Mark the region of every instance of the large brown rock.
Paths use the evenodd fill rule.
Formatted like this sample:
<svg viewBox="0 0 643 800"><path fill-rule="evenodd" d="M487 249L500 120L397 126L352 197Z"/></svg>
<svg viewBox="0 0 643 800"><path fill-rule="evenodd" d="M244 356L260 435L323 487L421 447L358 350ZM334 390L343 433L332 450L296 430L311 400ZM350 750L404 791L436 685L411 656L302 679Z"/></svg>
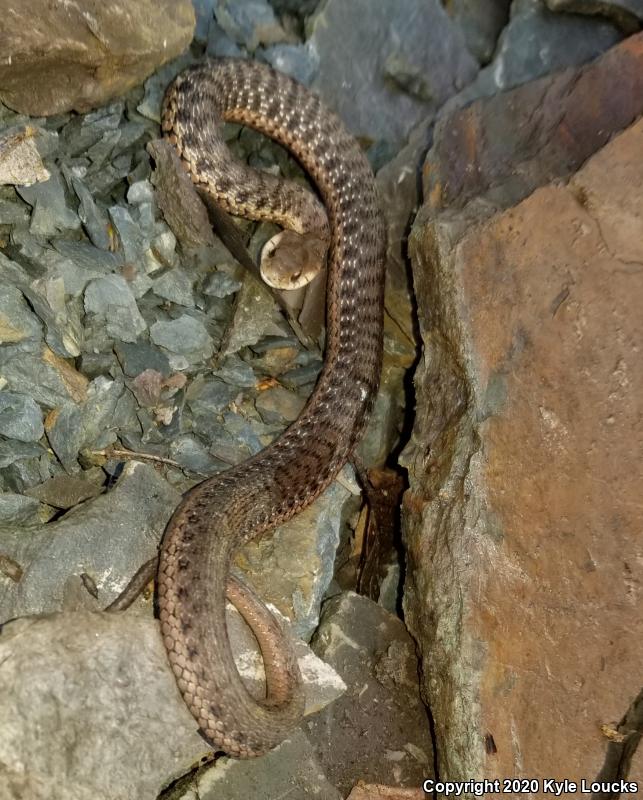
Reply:
<svg viewBox="0 0 643 800"><path fill-rule="evenodd" d="M643 33L625 40L588 65L562 71L473 104L441 119L436 126L435 143L425 162L423 186L425 202L434 211L449 208L463 208L471 199L483 196L490 204L504 208L522 199L537 187L554 179L572 174L615 133L630 125L643 111Z"/></svg>
<svg viewBox="0 0 643 800"><path fill-rule="evenodd" d="M636 123L609 143L564 185L558 181L537 190L517 206L480 222L471 203L464 212L445 211L435 218L427 205L416 222L411 240L420 327L425 351L416 375L418 406L414 434L404 454L410 481L403 512L408 556L405 604L407 624L418 641L423 656L424 692L434 716L439 776L450 779L511 777L587 779L628 774L626 750L637 734L613 731L640 693L643 652L640 459L643 446L643 314L643 122ZM643 763L639 752L630 765L630 779L643 779Z"/></svg>
<svg viewBox="0 0 643 800"><path fill-rule="evenodd" d="M82 112L101 105L140 83L160 65L180 54L190 44L195 24L194 9L191 0L108 0L80 0L44 3L40 0L0 0L0 53L0 101L16 111L34 116L49 115L71 110Z"/></svg>

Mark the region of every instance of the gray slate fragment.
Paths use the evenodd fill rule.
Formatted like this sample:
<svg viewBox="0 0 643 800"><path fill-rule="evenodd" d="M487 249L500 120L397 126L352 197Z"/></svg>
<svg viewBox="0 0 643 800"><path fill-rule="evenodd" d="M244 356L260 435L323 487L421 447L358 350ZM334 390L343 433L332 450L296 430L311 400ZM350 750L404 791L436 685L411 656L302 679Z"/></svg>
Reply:
<svg viewBox="0 0 643 800"><path fill-rule="evenodd" d="M232 41L214 18L210 26L207 40L206 55L209 57L242 57L244 54L239 46Z"/></svg>
<svg viewBox="0 0 643 800"><path fill-rule="evenodd" d="M486 97L531 81L546 74L590 61L618 42L623 36L615 25L605 20L566 14L555 14L546 7L544 0L515 0L511 8L511 19L501 34L493 61L481 71L478 78L453 101L459 107L479 97ZM443 108L442 113L448 113L452 105Z"/></svg>
<svg viewBox="0 0 643 800"><path fill-rule="evenodd" d="M279 527L271 538L254 540L245 546L240 563L249 581L261 597L282 609L293 607L294 616L291 624L295 634L305 640L309 639L318 624L321 603L334 574L334 561L346 512L354 508L354 496L337 479L313 504ZM342 474L351 473L347 466Z"/></svg>
<svg viewBox="0 0 643 800"><path fill-rule="evenodd" d="M80 407L73 402L66 402L57 408L53 421L48 425L47 436L50 446L65 470L70 473L79 470L77 457L82 444L83 434L81 427L82 415Z"/></svg>
<svg viewBox="0 0 643 800"><path fill-rule="evenodd" d="M71 183L80 203L78 213L85 230L92 243L97 247L106 251L111 248L112 242L109 232L109 221L107 213L96 204L92 195L82 181L76 177L72 177Z"/></svg>
<svg viewBox="0 0 643 800"><path fill-rule="evenodd" d="M289 75L305 85L311 84L319 69L319 58L316 50L307 45L283 44L278 44L267 48L258 50L256 54L279 71Z"/></svg>
<svg viewBox="0 0 643 800"><path fill-rule="evenodd" d="M446 7L449 15L462 30L467 46L471 52L481 64L488 64L493 55L499 35L508 20L511 0L451 0Z"/></svg>
<svg viewBox="0 0 643 800"><path fill-rule="evenodd" d="M250 365L236 355L232 355L227 357L223 363L217 367L214 374L219 378L224 381L238 387L251 388L255 387L257 380L256 376Z"/></svg>
<svg viewBox="0 0 643 800"><path fill-rule="evenodd" d="M256 407L263 420L268 424L276 422L287 423L294 421L300 414L306 402L305 398L281 386L274 386L261 392L255 402Z"/></svg>
<svg viewBox="0 0 643 800"><path fill-rule="evenodd" d="M153 202L154 198L154 188L148 179L133 182L129 188L127 194L127 200L129 204L136 205L146 202Z"/></svg>
<svg viewBox="0 0 643 800"><path fill-rule="evenodd" d="M211 476L216 474L227 467L225 463L213 457L209 452L206 446L195 435L187 434L172 440L169 450L169 457L176 462L183 468L202 476Z"/></svg>
<svg viewBox="0 0 643 800"><path fill-rule="evenodd" d="M31 287L22 286L22 291L34 310L45 326L45 340L53 351L64 358L76 358L80 353L80 344L83 334L80 316L80 310L74 302L67 302L64 280L62 277L52 277L34 282Z"/></svg>
<svg viewBox="0 0 643 800"><path fill-rule="evenodd" d="M0 682L0 700L5 715L0 734L0 800L89 800L100 796L101 800L154 800L167 781L177 777L208 750L177 690L155 620L128 614L103 614L79 611L14 621L3 628L0 638L0 661L4 665Z"/></svg>
<svg viewBox="0 0 643 800"><path fill-rule="evenodd" d="M157 347L147 342L141 342L133 344L122 342L116 342L114 348L126 376L135 377L147 369L154 369L167 378L171 371L167 356Z"/></svg>
<svg viewBox="0 0 643 800"><path fill-rule="evenodd" d="M286 34L278 21L270 4L265 0L246 0L242 3L232 0L216 0L214 12L217 22L229 37L238 44L243 45L248 51L254 51L259 44L271 44L285 40Z"/></svg>
<svg viewBox="0 0 643 800"><path fill-rule="evenodd" d="M185 272L179 268L175 268L168 271L157 279L153 281L152 289L155 294L160 297L171 302L187 307L194 307L195 303L192 288L194 280Z"/></svg>
<svg viewBox="0 0 643 800"><path fill-rule="evenodd" d="M461 89L474 78L477 72L477 64L467 49L461 32L448 16L439 0L385 0L375 3L370 0L327 0L307 23L310 32L309 47L319 58L319 71L312 85L340 116L355 135L401 143L420 119L436 111L448 97ZM427 81L427 92L432 96L430 101L419 100L392 85L385 75L385 66L392 59L404 59L407 68Z"/></svg>
<svg viewBox="0 0 643 800"><path fill-rule="evenodd" d="M28 186L18 187L17 190L22 198L33 207L30 229L32 234L49 238L59 232L70 230L74 231L80 229L80 221L77 214L68 206L65 193L64 182L58 169L51 166L51 177L46 181Z"/></svg>
<svg viewBox="0 0 643 800"><path fill-rule="evenodd" d="M157 199L166 221L180 243L185 247L212 246L216 243L205 207L196 193L193 184L181 164L175 149L166 140L153 140L147 144L147 149L154 160L156 167L152 176L152 183L157 191Z"/></svg>
<svg viewBox="0 0 643 800"><path fill-rule="evenodd" d="M213 273L209 278L203 290L205 295L212 296L219 298L224 298L238 291L242 287L242 282L234 278L225 271L219 270Z"/></svg>
<svg viewBox="0 0 643 800"><path fill-rule="evenodd" d="M348 693L308 722L308 734L329 777L340 790L347 792L360 779L368 782L390 784L390 775L395 769L396 785L417 786L430 775L433 762L429 720L420 698L415 645L401 620L366 598L347 591L324 603L322 620L313 643L314 652L336 669L348 686Z"/></svg>
<svg viewBox="0 0 643 800"><path fill-rule="evenodd" d="M25 204L17 197L13 199L0 199L0 224L5 225L25 225L29 218L30 212L26 204Z"/></svg>
<svg viewBox="0 0 643 800"><path fill-rule="evenodd" d="M41 506L37 499L20 494L16 494L3 491L0 495L0 527L11 525L25 525L41 523L45 521L39 514Z"/></svg>
<svg viewBox="0 0 643 800"><path fill-rule="evenodd" d="M207 41L210 26L214 18L213 11L216 0L192 0L196 16L196 27L194 33L194 38L198 41L203 43Z"/></svg>
<svg viewBox="0 0 643 800"><path fill-rule="evenodd" d="M44 435L44 429L42 418L42 413L36 402L29 396L8 391L0 391L0 434L12 439L16 439L23 442L36 442Z"/></svg>
<svg viewBox="0 0 643 800"><path fill-rule="evenodd" d="M82 432L81 447L91 449L102 449L115 442L119 419L114 415L117 404L124 389L123 383L115 380L111 380L104 376L99 376L90 383L87 392L87 397L82 409L82 417L81 426Z"/></svg>
<svg viewBox="0 0 643 800"><path fill-rule="evenodd" d="M200 377L191 382L186 394L186 400L196 419L203 416L206 422L215 415L220 414L227 408L239 392L238 388L230 385L217 378L209 378L205 380Z"/></svg>
<svg viewBox="0 0 643 800"><path fill-rule="evenodd" d="M114 226L118 233L124 256L126 262L135 264L149 246L149 242L146 242L140 227L133 219L128 209L122 206L117 205L109 207L108 212Z"/></svg>
<svg viewBox="0 0 643 800"><path fill-rule="evenodd" d="M198 783L177 795L177 800L247 800L254 797L263 800L298 800L303 797L312 800L342 800L342 795L326 778L313 749L302 732L297 729L277 748L260 759L243 762L226 758L199 774Z"/></svg>
<svg viewBox="0 0 643 800"><path fill-rule="evenodd" d="M4 280L0 285L0 344L18 343L27 340L37 341L42 338L42 327L40 322L29 308L20 290ZM0 267L4 268L8 261L4 256L0 254Z"/></svg>
<svg viewBox="0 0 643 800"><path fill-rule="evenodd" d="M133 294L125 279L119 275L108 275L90 282L85 290L84 303L86 312L94 314L105 322L106 330L109 336L127 342L134 342L139 334L146 330L147 325L139 311Z"/></svg>
<svg viewBox="0 0 643 800"><path fill-rule="evenodd" d="M215 431L211 426L208 430L208 435L212 439L211 452L218 458L228 464L234 465L259 452L263 447L260 435L255 426L250 424L242 415L227 410L222 416L223 424L217 426Z"/></svg>
<svg viewBox="0 0 643 800"><path fill-rule="evenodd" d="M40 456L45 452L43 447L39 444L35 443L25 443L18 441L0 439L0 469L6 467L15 463L15 462Z"/></svg>
<svg viewBox="0 0 643 800"><path fill-rule="evenodd" d="M599 15L611 19L624 33L629 34L633 33L640 29L643 23L643 0L546 0L549 9L558 12L568 12L591 15Z"/></svg>
<svg viewBox="0 0 643 800"><path fill-rule="evenodd" d="M116 485L108 492L90 500L58 520L31 530L27 537L22 530L0 531L0 551L12 558L26 570L19 584L9 587L0 581L0 624L12 617L61 610L65 586L70 576L89 573L98 588L100 605L107 605L120 593L136 570L154 555L167 521L181 497L150 465L128 461Z"/></svg>
<svg viewBox="0 0 643 800"><path fill-rule="evenodd" d="M253 277L247 274L243 278L242 287L236 298L233 320L226 333L226 338L221 350L224 355L235 353L247 346L255 344L266 336L283 336L286 332L286 324L277 310L275 302L269 291Z"/></svg>
<svg viewBox="0 0 643 800"><path fill-rule="evenodd" d="M65 376L61 374L60 368L56 368L46 356L44 352L40 351L36 354L28 353L18 353L0 367L0 379L4 378L7 382L8 388L19 393L30 395L41 407L51 409L68 402L73 395L76 388L70 385Z"/></svg>
<svg viewBox="0 0 643 800"><path fill-rule="evenodd" d="M71 260L82 270L87 271L96 270L103 274L114 271L124 264L123 253L116 253L101 249L86 241L65 240L57 238L51 242L58 253Z"/></svg>
<svg viewBox="0 0 643 800"><path fill-rule="evenodd" d="M209 358L213 352L213 343L203 323L191 316L184 314L176 319L167 322L161 321L154 323L150 329L150 335L153 342L158 345L173 353L189 356L195 354L204 359Z"/></svg>

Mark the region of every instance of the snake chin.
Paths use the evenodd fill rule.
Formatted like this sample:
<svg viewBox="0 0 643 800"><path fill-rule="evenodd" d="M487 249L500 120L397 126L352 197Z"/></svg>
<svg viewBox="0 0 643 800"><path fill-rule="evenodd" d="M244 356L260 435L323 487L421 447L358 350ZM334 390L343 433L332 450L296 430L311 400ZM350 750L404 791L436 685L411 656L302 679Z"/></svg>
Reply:
<svg viewBox="0 0 643 800"><path fill-rule="evenodd" d="M286 290L298 289L310 283L321 271L325 262L327 243L319 237L309 234L302 235L290 230L284 230L273 236L263 247L260 260L260 270L263 280L275 289Z"/></svg>

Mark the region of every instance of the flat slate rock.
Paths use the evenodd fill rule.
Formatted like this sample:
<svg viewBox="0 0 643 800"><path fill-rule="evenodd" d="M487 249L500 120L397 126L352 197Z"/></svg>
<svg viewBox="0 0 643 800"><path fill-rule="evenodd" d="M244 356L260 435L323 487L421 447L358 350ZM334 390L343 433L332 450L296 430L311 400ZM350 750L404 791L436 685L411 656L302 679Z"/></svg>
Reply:
<svg viewBox="0 0 643 800"><path fill-rule="evenodd" d="M449 97L476 77L478 66L466 47L462 33L448 16L438 0L384 0L374 3L369 0L327 0L309 21L310 36L308 44L320 66L312 85L340 116L353 134L375 140L381 139L401 143L420 119L435 111Z"/></svg>

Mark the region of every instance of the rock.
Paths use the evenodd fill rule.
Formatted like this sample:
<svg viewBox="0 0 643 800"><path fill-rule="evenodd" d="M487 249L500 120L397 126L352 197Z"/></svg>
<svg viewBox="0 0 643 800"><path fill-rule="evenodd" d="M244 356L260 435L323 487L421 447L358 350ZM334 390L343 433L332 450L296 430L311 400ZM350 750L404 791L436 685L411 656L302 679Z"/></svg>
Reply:
<svg viewBox="0 0 643 800"><path fill-rule="evenodd" d="M83 505L54 522L30 529L28 537L20 528L0 531L0 551L21 565L25 571L20 582L12 587L0 580L0 624L14 617L61 610L67 582L71 576L88 573L95 582L101 607L105 606L116 597L139 567L155 554L158 541L171 514L179 500L179 495L151 466L135 462L128 462L117 484L107 493L86 501Z"/></svg>
<svg viewBox="0 0 643 800"><path fill-rule="evenodd" d="M3 21L3 62L0 66L0 101L19 112L35 116L49 115L71 110L83 112L100 105L138 85L160 65L175 57L189 45L195 25L194 11L190 0L141 0L135 4L122 0L102 4L89 0L44 6L39 0L25 0L18 4L9 0L1 0L0 11Z"/></svg>
<svg viewBox="0 0 643 800"><path fill-rule="evenodd" d="M191 0L194 6L196 17L196 27L194 33L194 38L200 42L206 42L208 38L208 33L214 18L214 7L217 0Z"/></svg>
<svg viewBox="0 0 643 800"><path fill-rule="evenodd" d="M594 59L621 39L622 34L615 25L605 20L584 18L577 15L557 15L549 11L544 0L518 0L512 3L510 21L501 33L492 62L480 72L476 80L461 94L457 101L461 106L479 97L486 97L517 86L563 68L582 64Z"/></svg>
<svg viewBox="0 0 643 800"><path fill-rule="evenodd" d="M7 391L0 391L0 434L12 439L16 439L23 442L38 441L44 433L41 410L31 397Z"/></svg>
<svg viewBox="0 0 643 800"><path fill-rule="evenodd" d="M305 399L299 395L289 391L282 386L277 385L262 391L256 401L255 405L265 423L279 422L284 423L294 421L300 414L305 404Z"/></svg>
<svg viewBox="0 0 643 800"><path fill-rule="evenodd" d="M23 294L16 286L3 282L0 286L0 344L4 345L11 344L16 344L27 341L38 341L42 336L42 326L25 301ZM0 262L3 268L10 264L9 260L2 256Z"/></svg>
<svg viewBox="0 0 643 800"><path fill-rule="evenodd" d="M71 230L78 230L80 226L80 221L77 214L67 205L63 180L58 170L52 167L50 178L43 182L18 188L19 195L33 208L30 229L31 233L38 236L49 237L60 231Z"/></svg>
<svg viewBox="0 0 643 800"><path fill-rule="evenodd" d="M65 797L100 797L106 800L120 800L124 797L155 798L162 787L189 771L193 765L211 754L211 749L198 733L196 724L180 695L168 663L157 620L133 611L109 615L81 610L17 620L4 626L0 638L0 661L11 664L0 676L0 699L8 717L0 732L0 799L19 797L42 800L56 796L56 787L65 786ZM227 797L247 797L249 789L262 779L262 797L282 798L284 786L302 785L319 797L341 800L319 773L312 749L301 732L295 730L289 740L263 759L252 762L221 761L199 782L200 798L216 796L225 787ZM251 633L233 616L231 627L234 654L240 663L247 663L256 646ZM326 695L333 673L300 643L298 652L304 651L302 666L305 680L325 676ZM315 709L326 703L315 684L305 683L307 699ZM118 741L105 745L105 731L119 729ZM46 749L36 746L43 736L52 742ZM70 749L89 769L80 769L75 758L70 759ZM343 684L334 675L334 698ZM271 782L266 779L266 761L272 765ZM216 794L203 793L210 785ZM317 668L304 669L304 662ZM55 734L64 729L64 738Z"/></svg>
<svg viewBox="0 0 643 800"><path fill-rule="evenodd" d="M46 346L34 354L17 352L0 367L0 377L4 379L11 390L21 394L29 395L41 406L47 409L52 409L69 401L80 402L86 398L87 379L77 371L64 359L58 356Z"/></svg>
<svg viewBox="0 0 643 800"><path fill-rule="evenodd" d="M192 247L205 245L213 246L215 241L205 207L196 193L189 177L181 164L175 149L165 140L153 140L146 148L155 161L156 168L152 176L152 182L157 191L157 199L166 221L178 240L185 246Z"/></svg>
<svg viewBox="0 0 643 800"><path fill-rule="evenodd" d="M41 504L36 499L19 494L3 492L0 495L0 527L11 525L26 525L43 523L47 521L46 516L43 517Z"/></svg>
<svg viewBox="0 0 643 800"><path fill-rule="evenodd" d="M326 779L313 749L301 731L296 730L281 745L260 759L242 762L237 760L225 758L200 774L190 786L176 795L176 800L244 800L255 797L265 800L281 800L290 796L294 798L313 798L317 800L341 800L342 796Z"/></svg>
<svg viewBox="0 0 643 800"><path fill-rule="evenodd" d="M470 51L481 64L487 64L491 59L495 50L499 34L507 23L509 16L510 0L452 0L445 6L449 15L458 25L462 29L467 46Z"/></svg>
<svg viewBox="0 0 643 800"><path fill-rule="evenodd" d="M194 307L195 303L192 288L195 279L180 269L170 269L153 282L153 292L160 297L171 302L187 307Z"/></svg>
<svg viewBox="0 0 643 800"><path fill-rule="evenodd" d="M94 314L97 319L96 324L104 328L108 336L126 342L135 342L139 334L148 328L146 323L139 311L133 294L125 279L119 275L112 274L91 281L86 288L84 298L84 306L87 314Z"/></svg>
<svg viewBox="0 0 643 800"><path fill-rule="evenodd" d="M564 177L572 173L593 153L643 112L643 33L624 41L587 66L562 72L486 100L477 101L467 108L442 118L436 126L434 143L424 165L424 197L431 212L448 207L461 209L473 198L483 197L493 207L505 208L522 199L537 187L557 177Z"/></svg>
<svg viewBox="0 0 643 800"><path fill-rule="evenodd" d="M610 19L626 33L630 34L640 29L643 21L643 3L639 0L546 0L548 8L553 11L568 12L592 15L600 15Z"/></svg>
<svg viewBox="0 0 643 800"><path fill-rule="evenodd" d="M272 536L253 540L246 545L237 557L236 563L260 596L271 603L290 619L295 634L305 640L309 639L318 624L321 604L333 576L335 555L345 524L345 519L355 506L354 488L347 489L343 477L351 472L347 466L337 480L310 506L276 529Z"/></svg>
<svg viewBox="0 0 643 800"><path fill-rule="evenodd" d="M0 185L9 184L28 186L40 181L47 181L50 176L49 171L45 168L34 139L39 129L29 126L12 130L4 131L0 138Z"/></svg>
<svg viewBox="0 0 643 800"><path fill-rule="evenodd" d="M420 120L435 112L447 98L461 89L475 77L478 68L466 47L461 32L451 21L438 0L384 0L375 4L367 0L327 0L307 23L310 34L308 45L320 68L312 85L339 115L353 134L373 140L382 139L400 144Z"/></svg>
<svg viewBox="0 0 643 800"><path fill-rule="evenodd" d="M425 792L421 788L413 789L407 789L391 786L385 786L381 784L367 784L361 781L353 788L346 800L425 800L426 796Z"/></svg>
<svg viewBox="0 0 643 800"><path fill-rule="evenodd" d="M390 782L392 774L399 786L418 786L432 771L432 747L426 711L420 699L414 643L401 620L368 599L350 592L345 592L325 602L321 622L313 643L313 650L337 671L348 686L348 693L308 722L309 735L321 764L332 783L345 794L359 779Z"/></svg>
<svg viewBox="0 0 643 800"><path fill-rule="evenodd" d="M283 336L287 325L278 311L274 300L267 288L251 275L244 273L242 287L236 296L233 319L226 333L226 337L221 349L222 355L228 355L236 353L244 347L255 344L267 336Z"/></svg>
<svg viewBox="0 0 643 800"><path fill-rule="evenodd" d="M60 796L61 785L67 798L99 797L114 800L126 797L155 798L167 781L178 777L193 763L209 751L181 697L170 669L156 621L127 614L102 614L77 611L15 621L3 627L0 639L0 659L5 663L0 682L0 697L6 715L0 736L0 798L42 800ZM118 734L105 743L105 732L118 730ZM38 746L44 735L49 746Z"/></svg>
<svg viewBox="0 0 643 800"><path fill-rule="evenodd" d="M600 725L624 719L640 689L639 666L643 658L643 629L638 591L643 575L636 553L640 537L638 466L643 373L637 346L642 334L639 310L643 287L641 236L643 122L639 121L604 146L565 185L558 181L536 190L515 207L483 221L474 203L454 214L449 208L436 218L427 207L414 226L411 243L420 327L426 353L416 376L418 407L413 436L402 457L411 481L403 506L407 562L404 616L423 653L423 692L432 707L440 778L542 777L560 774L571 780L595 778L611 745ZM640 759L631 763L630 778L643 778Z"/></svg>
<svg viewBox="0 0 643 800"><path fill-rule="evenodd" d="M65 510L73 507L84 501L97 496L101 494L103 490L102 483L105 477L101 470L97 470L99 474L88 477L79 477L67 475L61 475L54 477L31 489L26 493L31 497L35 498L56 508Z"/></svg>
<svg viewBox="0 0 643 800"><path fill-rule="evenodd" d="M183 314L176 319L166 322L158 322L151 326L150 335L152 342L162 347L170 353L184 356L194 360L203 361L207 360L213 353L212 339L204 325L200 320L187 314Z"/></svg>
<svg viewBox="0 0 643 800"><path fill-rule="evenodd" d="M312 48L307 45L283 44L278 44L267 48L258 50L257 54L277 70L289 75L305 85L309 85L318 71L319 65Z"/></svg>
<svg viewBox="0 0 643 800"><path fill-rule="evenodd" d="M232 0L216 0L214 12L217 22L228 36L238 44L243 45L248 51L254 51L259 44L272 44L286 40L286 34L275 16L273 9L267 0L246 0L242 3Z"/></svg>
<svg viewBox="0 0 643 800"><path fill-rule="evenodd" d="M167 356L157 347L151 344L142 342L134 344L122 342L116 342L114 348L125 375L135 377L147 369L154 369L159 372L165 377L169 377L171 370Z"/></svg>

